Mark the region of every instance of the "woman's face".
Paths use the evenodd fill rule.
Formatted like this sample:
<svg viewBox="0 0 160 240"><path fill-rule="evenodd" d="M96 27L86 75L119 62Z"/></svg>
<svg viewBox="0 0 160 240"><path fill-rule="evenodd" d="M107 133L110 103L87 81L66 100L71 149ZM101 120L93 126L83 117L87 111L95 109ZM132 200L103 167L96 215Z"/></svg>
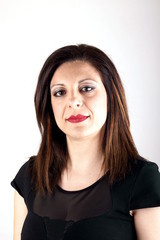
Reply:
<svg viewBox="0 0 160 240"><path fill-rule="evenodd" d="M67 137L75 139L82 139L94 136L100 134L101 130L104 125L106 121L107 115L107 96L106 91L102 82L101 77L97 70L89 63L84 61L73 61L71 62L67 62L61 65L55 72L52 78L50 86L51 96L51 102L55 120L59 128L65 133Z"/></svg>

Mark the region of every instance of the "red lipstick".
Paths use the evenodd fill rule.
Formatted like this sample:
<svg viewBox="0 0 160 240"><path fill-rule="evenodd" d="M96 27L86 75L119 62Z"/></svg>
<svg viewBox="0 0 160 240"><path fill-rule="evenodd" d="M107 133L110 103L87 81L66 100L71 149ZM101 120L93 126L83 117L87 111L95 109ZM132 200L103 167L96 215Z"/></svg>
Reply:
<svg viewBox="0 0 160 240"><path fill-rule="evenodd" d="M66 120L72 123L78 123L86 120L89 116L86 116L79 114L75 116L73 115L72 115Z"/></svg>

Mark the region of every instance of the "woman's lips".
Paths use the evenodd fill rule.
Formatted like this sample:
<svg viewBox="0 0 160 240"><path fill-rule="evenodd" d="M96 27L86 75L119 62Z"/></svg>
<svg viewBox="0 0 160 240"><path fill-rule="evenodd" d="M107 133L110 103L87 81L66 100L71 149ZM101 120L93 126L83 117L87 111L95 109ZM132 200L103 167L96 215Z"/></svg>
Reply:
<svg viewBox="0 0 160 240"><path fill-rule="evenodd" d="M72 123L78 123L86 120L89 116L86 116L79 114L75 116L73 115L72 115L66 120Z"/></svg>

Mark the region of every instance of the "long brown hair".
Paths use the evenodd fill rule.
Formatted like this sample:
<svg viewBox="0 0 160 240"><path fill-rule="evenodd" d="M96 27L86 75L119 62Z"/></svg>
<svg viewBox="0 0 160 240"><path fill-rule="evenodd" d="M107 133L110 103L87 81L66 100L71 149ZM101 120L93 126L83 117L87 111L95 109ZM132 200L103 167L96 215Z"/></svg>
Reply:
<svg viewBox="0 0 160 240"><path fill-rule="evenodd" d="M37 156L33 157L32 176L37 191L42 192L51 192L58 182L60 178L63 169L66 167L68 155L65 135L58 127L55 121L51 105L50 85L51 79L54 73L59 66L64 63L70 61L80 60L89 62L92 66L96 68L100 74L107 94L107 106L108 112L103 140L103 149L105 154L104 169L105 171L108 167L110 183L124 178L126 174L131 167L131 163L138 157L138 153L134 144L130 130L130 125L126 101L125 94L119 75L114 65L107 55L102 51L95 47L83 44L78 45L72 45L63 47L57 50L50 55L44 64L39 75L38 82L35 94L35 106L38 125L41 133L41 142Z"/></svg>

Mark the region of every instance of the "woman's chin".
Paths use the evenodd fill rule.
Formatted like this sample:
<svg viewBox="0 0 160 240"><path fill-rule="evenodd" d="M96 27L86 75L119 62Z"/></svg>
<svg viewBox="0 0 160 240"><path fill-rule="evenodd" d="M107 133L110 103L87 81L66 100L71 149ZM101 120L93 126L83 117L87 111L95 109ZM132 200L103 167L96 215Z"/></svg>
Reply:
<svg viewBox="0 0 160 240"><path fill-rule="evenodd" d="M86 131L88 130L83 131L81 130L82 131L71 132L68 134L66 134L67 138L70 139L78 141L89 140L90 140L96 137L97 139L97 135L100 134L100 130L99 132L95 131L97 132Z"/></svg>

